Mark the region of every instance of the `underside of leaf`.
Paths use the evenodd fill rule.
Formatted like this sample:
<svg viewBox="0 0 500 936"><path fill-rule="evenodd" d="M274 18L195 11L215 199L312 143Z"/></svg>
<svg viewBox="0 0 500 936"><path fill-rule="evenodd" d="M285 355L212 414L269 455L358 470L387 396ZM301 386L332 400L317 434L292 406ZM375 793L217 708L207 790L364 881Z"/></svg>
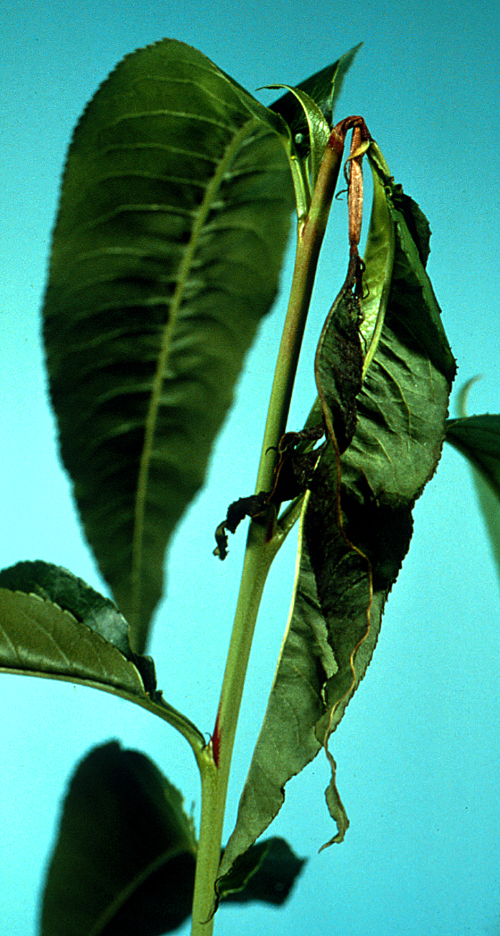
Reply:
<svg viewBox="0 0 500 936"><path fill-rule="evenodd" d="M0 672L65 680L106 691L138 704L175 727L189 742L197 759L206 745L205 738L192 722L166 702L156 687L155 667L152 658L137 654L131 649L128 638L129 625L110 600L104 597L66 569L42 561L22 562L0 572Z"/></svg>

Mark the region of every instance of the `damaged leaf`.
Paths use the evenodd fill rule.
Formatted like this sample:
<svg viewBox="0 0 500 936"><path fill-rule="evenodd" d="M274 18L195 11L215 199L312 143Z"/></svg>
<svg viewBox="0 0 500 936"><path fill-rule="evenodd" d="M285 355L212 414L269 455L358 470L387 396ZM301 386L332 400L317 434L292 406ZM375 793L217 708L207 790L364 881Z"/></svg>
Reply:
<svg viewBox="0 0 500 936"><path fill-rule="evenodd" d="M387 174L376 147L372 165L380 178L377 199L384 189L386 204L387 237L370 244L375 231L370 227L366 274L370 282L372 311L384 310L362 388L356 396L357 418L354 435L340 459L330 444L320 456L303 509L299 542L299 563L289 620L264 720L240 802L236 826L228 842L219 873L222 880L236 859L265 829L282 806L286 781L305 767L328 741L365 673L377 641L383 609L409 545L412 528L411 511L415 501L436 469L444 440L449 394L455 366L441 322L439 309L423 264L423 216L413 201L405 197ZM333 778L326 792L328 808L338 827L332 841L341 841L349 822L335 785L335 763L329 754ZM344 390L333 377L333 400L344 398ZM318 422L319 402L315 404L307 425ZM332 369L338 367L338 354L333 343ZM341 412L341 424L349 423Z"/></svg>
<svg viewBox="0 0 500 936"><path fill-rule="evenodd" d="M357 417L356 410L356 398L361 389L363 360L360 335L360 325L361 319L360 300L354 279L348 276L327 318L320 337L315 364L315 377L326 425L331 426L339 454L346 450L354 435Z"/></svg>
<svg viewBox="0 0 500 936"><path fill-rule="evenodd" d="M227 530L234 534L241 521L246 517L255 518L263 514L271 503L278 509L281 504L302 494L308 486L318 455L316 451L297 451L303 444L317 441L325 434L322 423L298 432L288 432L283 435L278 448L278 458L274 474L274 483L270 492L264 492L240 498L229 506L225 520L218 525L215 534L217 545L213 553L223 561L227 556L228 550Z"/></svg>

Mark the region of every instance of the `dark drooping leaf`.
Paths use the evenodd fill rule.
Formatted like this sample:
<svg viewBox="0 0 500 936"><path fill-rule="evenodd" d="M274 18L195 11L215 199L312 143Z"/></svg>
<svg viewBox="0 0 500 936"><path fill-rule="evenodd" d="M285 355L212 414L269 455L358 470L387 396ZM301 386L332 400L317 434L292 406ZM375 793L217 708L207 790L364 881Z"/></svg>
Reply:
<svg viewBox="0 0 500 936"><path fill-rule="evenodd" d="M191 822L183 811L181 795L146 756L136 751L122 750L117 742L112 742L95 749L80 763L72 779L63 809L57 841L48 872L42 908L42 936L137 936L160 936L177 928L189 913L192 899L196 849L196 843Z"/></svg>
<svg viewBox="0 0 500 936"><path fill-rule="evenodd" d="M213 554L224 560L228 555L228 531L234 534L241 521L248 516L255 518L262 514L270 503L278 509L283 502L293 499L305 491L318 457L317 451L302 452L296 450L305 443L307 447L324 436L324 424L320 424L298 432L285 433L280 440L278 448L278 457L274 474L274 482L271 490L240 498L228 506L226 519L219 524L215 532L216 546Z"/></svg>
<svg viewBox="0 0 500 936"><path fill-rule="evenodd" d="M355 282L348 276L327 318L320 337L315 362L316 382L325 423L335 438L338 453L342 454L351 442L355 431L357 417L356 398L361 389L362 381L363 359L360 334L361 312L361 300L357 293Z"/></svg>
<svg viewBox="0 0 500 936"><path fill-rule="evenodd" d="M481 510L484 518L497 568L500 575L500 415L492 414L485 414L463 418L448 420L446 440L461 452L468 460L473 470L473 477Z"/></svg>
<svg viewBox="0 0 500 936"><path fill-rule="evenodd" d="M42 936L161 936L178 928L191 913L196 857L196 844L192 822L184 813L181 794L146 756L136 751L121 749L118 743L112 742L95 749L80 763L72 779L63 809L57 842L49 866L42 910ZM240 902L259 900L274 904L283 903L303 865L283 840L273 838L250 850L234 871L227 899Z"/></svg>
<svg viewBox="0 0 500 936"><path fill-rule="evenodd" d="M366 253L366 278L370 285L370 333L365 341L371 355L361 391L356 396L356 431L339 462L331 444L320 457L304 503L299 540L299 562L289 622L264 721L241 798L236 826L227 846L220 869L221 885L235 860L262 833L283 804L285 783L306 766L327 743L367 668L377 641L384 605L409 545L412 529L411 508L437 466L443 444L450 386L454 375L454 363L441 322L439 309L421 259L425 252L415 243L410 230L424 232L423 215L411 199L402 199L401 191L387 174L377 148L373 146L372 163L379 184L375 195L386 199L386 211L377 203L377 227L371 228ZM339 829L332 841L341 841L349 822L335 785L335 765L329 753L333 779L326 792L327 806ZM322 414L318 400L307 423L315 425ZM334 396L344 393L333 381ZM376 229L379 224L386 226L386 234Z"/></svg>
<svg viewBox="0 0 500 936"><path fill-rule="evenodd" d="M287 158L279 135L289 133L280 117L264 107L199 52L180 42L166 39L126 57L104 83L86 109L76 129L68 155L54 237L44 311L44 331L51 398L58 419L62 459L74 482L74 493L88 539L120 609L131 624L133 649L144 650L150 619L162 591L164 555L168 540L186 507L203 482L211 447L231 402L235 382L259 322L274 300L293 207L293 189Z"/></svg>
<svg viewBox="0 0 500 936"><path fill-rule="evenodd" d="M286 841L278 837L272 837L253 846L237 860L220 891L220 897L225 902L245 903L256 900L279 906L285 902L297 877L305 864L305 860L297 857Z"/></svg>

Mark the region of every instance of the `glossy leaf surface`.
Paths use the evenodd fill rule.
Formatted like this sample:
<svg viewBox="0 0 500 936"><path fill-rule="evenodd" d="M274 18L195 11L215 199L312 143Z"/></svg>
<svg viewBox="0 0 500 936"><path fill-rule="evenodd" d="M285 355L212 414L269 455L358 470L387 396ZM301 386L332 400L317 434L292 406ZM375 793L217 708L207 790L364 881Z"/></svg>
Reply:
<svg viewBox="0 0 500 936"><path fill-rule="evenodd" d="M144 683L137 667L118 650L67 611L61 609L57 604L33 594L24 594L0 587L0 668L5 672L28 673L64 678L69 680L101 685L105 688L123 690L134 695L146 695Z"/></svg>
<svg viewBox="0 0 500 936"><path fill-rule="evenodd" d="M232 400L234 385L259 322L274 300L293 207L293 187L281 136L289 134L284 122L236 84L203 55L183 43L167 39L127 56L110 75L87 107L75 131L65 169L44 307L44 330L51 397L59 425L62 459L74 483L74 492L89 543L125 617L131 622L133 649L144 649L151 616L162 592L164 554L170 535L203 480L213 442Z"/></svg>
<svg viewBox="0 0 500 936"><path fill-rule="evenodd" d="M68 570L50 563L39 560L22 562L0 572L0 587L38 596L55 604L72 615L119 650L125 656L130 659L134 658L128 639L129 624L113 603L101 595Z"/></svg>
<svg viewBox="0 0 500 936"><path fill-rule="evenodd" d="M185 814L181 794L146 756L136 751L122 749L116 741L92 750L78 766L71 781L63 809L57 842L49 866L42 910L42 936L147 936L161 936L178 928L190 914L195 874L196 844L192 822ZM297 858L283 839L272 838L250 850L234 870L227 899L237 903L257 900L277 905L284 902L304 862Z"/></svg>
<svg viewBox="0 0 500 936"><path fill-rule="evenodd" d="M438 464L445 433L445 424L454 364L424 264L428 245L428 225L418 207L391 179L376 147L371 161L380 183L376 197L384 190L387 210L374 206L386 232L371 228L366 253L367 279L379 295L369 294L371 321L366 347L371 349L371 362L355 402L355 432L351 417L352 383L333 380L327 389L331 405L335 404L347 446L340 459L330 443L319 459L304 505L299 540L299 565L289 622L264 721L241 798L236 827L230 839L219 872L226 875L236 857L262 833L282 805L286 781L301 770L326 745L369 664L377 640L384 605L408 548L412 529L411 509ZM332 781L326 792L327 806L338 827L333 841L341 841L349 822L336 788L334 764L332 759ZM328 356L333 352L331 367L339 365L338 345L332 336L323 345L324 360L320 380L326 379ZM307 425L322 421L319 402L315 404ZM339 335L341 339L345 322L342 314ZM329 327L335 330L335 314Z"/></svg>
<svg viewBox="0 0 500 936"><path fill-rule="evenodd" d="M157 690L154 664L151 658L135 654L128 643L128 624L112 603L66 569L41 561L20 563L0 572L0 672L60 679L104 690L141 705L179 730L189 742L196 755L205 745L205 738L192 723L165 701Z"/></svg>

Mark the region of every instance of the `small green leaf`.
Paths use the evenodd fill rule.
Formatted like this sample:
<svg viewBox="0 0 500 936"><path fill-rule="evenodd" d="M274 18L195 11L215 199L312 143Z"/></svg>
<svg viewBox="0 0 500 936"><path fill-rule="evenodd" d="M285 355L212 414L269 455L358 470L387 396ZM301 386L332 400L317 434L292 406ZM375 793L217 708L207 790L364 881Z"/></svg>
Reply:
<svg viewBox="0 0 500 936"><path fill-rule="evenodd" d="M316 104L323 116L327 125L331 127L334 105L340 94L345 76L352 63L355 56L362 44L358 44L337 61L307 78L270 105L271 109L281 115L291 130L300 154L304 157L309 153L311 144L309 134L309 120L300 98L295 92L302 92ZM298 140L298 136L304 138Z"/></svg>
<svg viewBox="0 0 500 936"><path fill-rule="evenodd" d="M394 183L393 177L388 174L388 167L376 143L372 142L367 153L373 171L378 174L386 192L387 206L396 227L397 242L391 284L391 305L406 310L406 317L415 332L415 340L425 348L434 366L446 376L450 382L455 378L456 366L442 323L440 310L429 278L425 269L429 253L430 228L427 219L415 201L404 193L401 185ZM423 308L427 311L425 315L411 314L413 309Z"/></svg>
<svg viewBox="0 0 500 936"><path fill-rule="evenodd" d="M132 649L144 652L152 614L162 594L164 556L171 534L203 481L213 444L231 403L235 383L260 321L274 302L294 204L292 182L284 146L290 132L281 117L263 106L199 52L182 42L166 39L125 57L96 93L76 127L66 163L44 307L44 332L51 398L58 421L62 459L72 479L76 501L88 540L114 597L132 628Z"/></svg>
<svg viewBox="0 0 500 936"><path fill-rule="evenodd" d="M1 587L0 593L0 669L5 672L28 673L49 676L96 685L109 691L120 690L135 696L146 696L146 691L139 670L122 652L58 605L35 594L26 594Z"/></svg>
<svg viewBox="0 0 500 936"><path fill-rule="evenodd" d="M123 655L135 662L128 638L129 624L111 601L101 595L65 568L39 560L21 562L10 568L0 571L0 587L29 594L33 594L57 604L61 609L67 611L110 643L117 647Z"/></svg>
<svg viewBox="0 0 500 936"><path fill-rule="evenodd" d="M197 849L192 821L184 812L182 795L146 756L136 751L122 749L116 741L92 750L78 766L70 784L63 808L58 837L48 870L42 909L42 936L161 936L178 928L191 912ZM283 839L272 838L251 849L235 868L223 897L224 901L245 902L256 900L280 906L286 899L305 861L296 856Z"/></svg>
<svg viewBox="0 0 500 936"><path fill-rule="evenodd" d="M270 109L280 115L290 131L290 139L285 143L294 185L298 219L305 218L310 205L312 195L327 142L330 135L334 102L340 93L344 78L359 47L357 46L334 63L294 87L284 84L270 84L266 88L287 88L286 94L270 105Z"/></svg>
<svg viewBox="0 0 500 936"><path fill-rule="evenodd" d="M483 414L483 415L448 420L446 440L462 453L468 460L471 466L479 503L490 539L493 555L500 576L500 415Z"/></svg>
<svg viewBox="0 0 500 936"><path fill-rule="evenodd" d="M375 165L375 158L369 161L372 172L373 194L371 216L364 257L365 270L363 276L363 295L361 299L361 315L360 332L365 348L365 355L363 365L364 378L376 351L384 322L391 285L395 251L395 223L390 210L384 182L384 177ZM368 151L373 153L373 141ZM382 168L388 171L384 161Z"/></svg>
<svg viewBox="0 0 500 936"><path fill-rule="evenodd" d="M275 84L266 86L270 89L277 88L286 88L295 97L302 107L307 123L308 150L310 151L310 193L314 189L324 152L331 132L329 124L325 119L321 110L311 97L299 88L295 88L282 84ZM302 134L296 134L291 145L291 152L292 158L295 152L300 153L303 148L301 141ZM296 187L296 201L297 199L297 185ZM299 208L298 212L300 217L301 213ZM293 169L293 157L292 159L292 171Z"/></svg>

